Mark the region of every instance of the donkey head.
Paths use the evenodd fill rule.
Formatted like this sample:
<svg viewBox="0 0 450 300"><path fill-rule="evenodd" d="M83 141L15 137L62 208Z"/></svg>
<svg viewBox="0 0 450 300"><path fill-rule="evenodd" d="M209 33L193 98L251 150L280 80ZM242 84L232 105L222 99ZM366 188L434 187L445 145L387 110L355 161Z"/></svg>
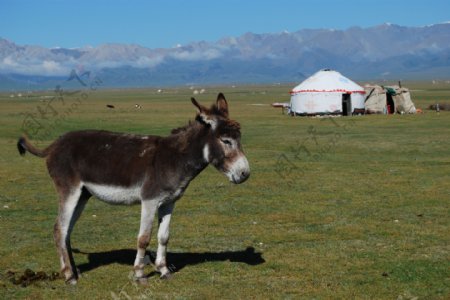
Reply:
<svg viewBox="0 0 450 300"><path fill-rule="evenodd" d="M198 109L198 113L196 120L208 128L209 132L207 142L203 150L203 154L206 161L214 166L218 170L222 172L228 177L230 181L236 184L244 182L250 176L250 169L248 161L245 156L241 144L241 136L239 123L228 118L228 105L224 95L220 93L215 104L209 109L200 104L193 98L191 98L192 102Z"/></svg>

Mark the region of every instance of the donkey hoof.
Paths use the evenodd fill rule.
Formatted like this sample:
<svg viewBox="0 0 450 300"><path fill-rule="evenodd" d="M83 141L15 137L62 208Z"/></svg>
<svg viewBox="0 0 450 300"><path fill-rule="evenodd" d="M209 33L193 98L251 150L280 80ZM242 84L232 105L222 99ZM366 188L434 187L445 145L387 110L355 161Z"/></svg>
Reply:
<svg viewBox="0 0 450 300"><path fill-rule="evenodd" d="M76 285L77 283L77 279L75 277L71 277L68 279L66 279L65 283L69 285Z"/></svg>
<svg viewBox="0 0 450 300"><path fill-rule="evenodd" d="M172 278L172 276L173 278L172 273L168 272L167 273L161 274L160 279L164 280L168 280Z"/></svg>
<svg viewBox="0 0 450 300"><path fill-rule="evenodd" d="M139 277L141 278L136 278L136 282L141 285L146 286L148 285L148 278L146 277Z"/></svg>

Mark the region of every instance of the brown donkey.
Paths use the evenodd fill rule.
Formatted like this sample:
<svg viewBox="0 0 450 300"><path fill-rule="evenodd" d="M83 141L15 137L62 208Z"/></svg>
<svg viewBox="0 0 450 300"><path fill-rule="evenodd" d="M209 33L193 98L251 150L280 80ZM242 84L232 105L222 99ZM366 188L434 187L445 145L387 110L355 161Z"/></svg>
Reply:
<svg viewBox="0 0 450 300"><path fill-rule="evenodd" d="M137 243L137 253L134 265L135 277L145 282L144 267L144 259L146 248L149 243L154 217L157 210L159 215L158 246L155 264L163 279L171 275L166 262L166 249L169 238L169 225L175 202L182 196L189 183L210 163L217 169L225 174L231 182L238 184L244 182L250 175L249 164L243 152L240 141L240 124L228 118L228 105L224 95L220 93L215 104L209 109L201 105L192 97L192 103L199 109L195 120L184 127L172 130L171 135L164 137L148 135L137 135L91 130L69 132L60 137L44 150L39 150L30 143L26 137L21 137L17 145L21 156L27 151L39 157L46 157L47 167L59 195L59 212L54 228L54 236L60 260L62 273L69 284L76 284L78 276L70 245L70 235L88 200L93 195L110 204L130 204L141 203L141 220Z"/></svg>

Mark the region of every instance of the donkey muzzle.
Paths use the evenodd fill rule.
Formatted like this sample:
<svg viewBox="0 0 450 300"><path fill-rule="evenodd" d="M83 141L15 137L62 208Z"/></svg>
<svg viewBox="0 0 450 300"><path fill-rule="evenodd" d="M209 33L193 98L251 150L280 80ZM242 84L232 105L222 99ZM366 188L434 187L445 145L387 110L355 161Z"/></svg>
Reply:
<svg viewBox="0 0 450 300"><path fill-rule="evenodd" d="M233 163L229 172L227 172L227 175L230 181L236 184L239 184L244 182L249 178L250 174L250 169L248 161L244 155L242 155Z"/></svg>

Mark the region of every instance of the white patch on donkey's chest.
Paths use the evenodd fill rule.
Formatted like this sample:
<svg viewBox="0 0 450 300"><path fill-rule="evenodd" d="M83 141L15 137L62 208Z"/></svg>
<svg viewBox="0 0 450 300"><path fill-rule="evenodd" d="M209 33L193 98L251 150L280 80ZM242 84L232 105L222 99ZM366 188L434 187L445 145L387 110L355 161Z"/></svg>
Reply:
<svg viewBox="0 0 450 300"><path fill-rule="evenodd" d="M206 144L203 149L203 155L204 159L208 164L209 162L209 146L210 145Z"/></svg>
<svg viewBox="0 0 450 300"><path fill-rule="evenodd" d="M141 186L137 185L132 187L127 187L108 185L99 184L93 183L84 183L84 185L91 194L104 201L113 204L132 204L137 203L141 201Z"/></svg>

